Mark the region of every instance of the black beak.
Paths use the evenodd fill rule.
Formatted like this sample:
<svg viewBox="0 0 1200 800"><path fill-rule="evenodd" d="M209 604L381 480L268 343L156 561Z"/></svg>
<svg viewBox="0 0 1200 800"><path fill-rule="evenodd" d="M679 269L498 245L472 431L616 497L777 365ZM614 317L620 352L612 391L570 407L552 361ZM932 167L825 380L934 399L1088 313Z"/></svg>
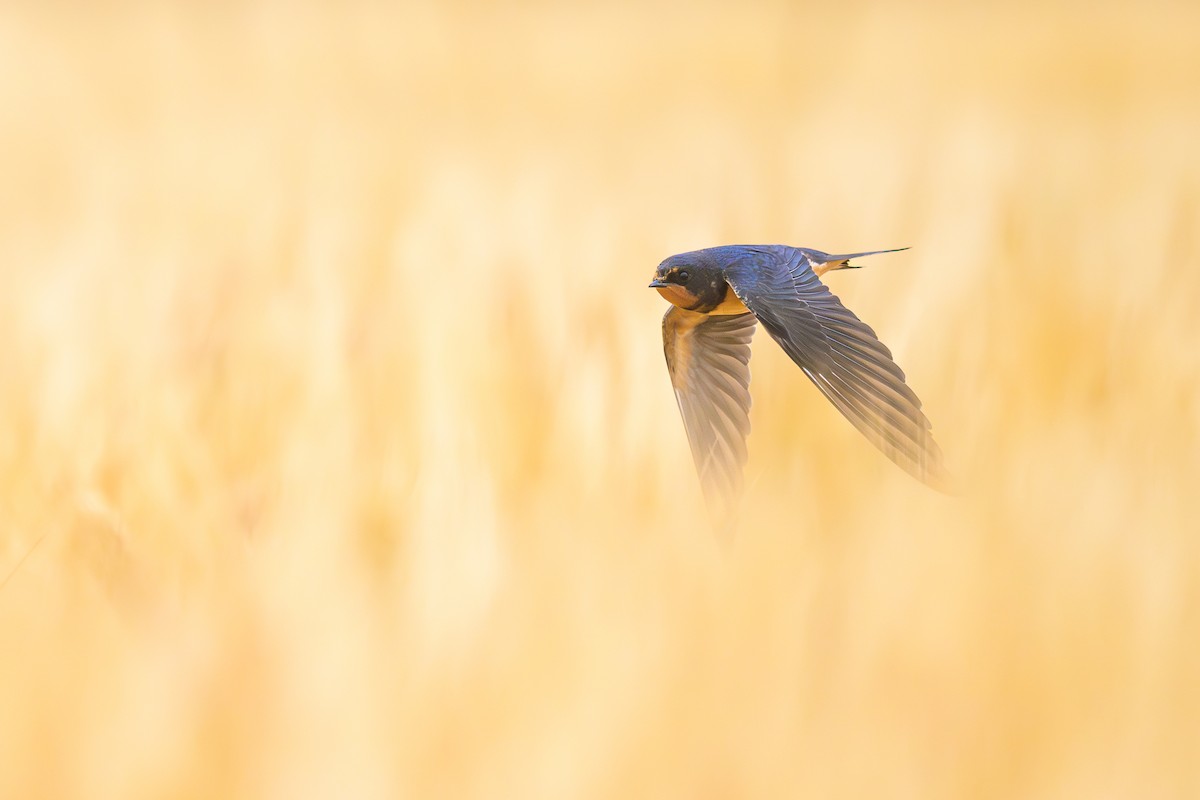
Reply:
<svg viewBox="0 0 1200 800"><path fill-rule="evenodd" d="M670 285L668 283L658 278L653 279L647 288L660 288L665 287Z"/></svg>

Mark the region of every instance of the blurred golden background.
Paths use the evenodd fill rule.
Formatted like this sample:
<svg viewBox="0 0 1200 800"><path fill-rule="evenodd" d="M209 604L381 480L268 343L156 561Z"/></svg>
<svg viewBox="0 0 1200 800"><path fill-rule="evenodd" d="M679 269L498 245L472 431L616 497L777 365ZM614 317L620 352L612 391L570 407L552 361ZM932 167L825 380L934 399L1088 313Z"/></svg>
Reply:
<svg viewBox="0 0 1200 800"><path fill-rule="evenodd" d="M652 4L257 2L5 3L0 25L0 797L909 798L1180 798L1200 796L1200 14L1196 3ZM675 252L734 242L800 244L834 252L912 246L826 281L890 346L922 400L964 492L945 498L912 481L864 442L761 331L756 339L749 490L737 545L723 554L708 527L660 348L661 297L645 287L657 262Z"/></svg>

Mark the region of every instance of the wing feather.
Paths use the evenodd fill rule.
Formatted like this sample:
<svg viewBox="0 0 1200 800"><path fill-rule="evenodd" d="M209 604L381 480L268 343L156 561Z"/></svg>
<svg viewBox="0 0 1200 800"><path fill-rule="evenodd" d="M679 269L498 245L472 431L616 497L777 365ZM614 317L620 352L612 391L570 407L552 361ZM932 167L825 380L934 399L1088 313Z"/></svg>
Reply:
<svg viewBox="0 0 1200 800"><path fill-rule="evenodd" d="M905 381L905 375L874 331L841 303L819 279L807 250L784 247L748 248L744 257L726 266L726 278L736 294L833 405L878 449L915 477L936 488L945 489L949 484L940 449L931 435L931 425L921 409L921 402Z"/></svg>
<svg viewBox="0 0 1200 800"><path fill-rule="evenodd" d="M747 457L746 441L750 428L749 414L751 403L749 384L750 343L756 324L754 314L708 316L672 306L663 317L663 341L668 368L702 487L709 502L727 508L739 496L742 486L742 469Z"/></svg>

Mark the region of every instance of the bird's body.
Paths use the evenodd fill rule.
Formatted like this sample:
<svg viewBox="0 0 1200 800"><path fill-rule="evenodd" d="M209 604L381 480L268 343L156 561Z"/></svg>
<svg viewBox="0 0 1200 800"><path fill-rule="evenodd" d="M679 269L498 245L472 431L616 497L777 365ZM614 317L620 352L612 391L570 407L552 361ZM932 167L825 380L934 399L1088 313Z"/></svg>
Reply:
<svg viewBox="0 0 1200 800"><path fill-rule="evenodd" d="M651 286L673 305L663 318L664 349L671 378L704 492L712 502L726 507L740 495L749 429L749 376L750 340L759 322L828 399L874 445L913 476L939 489L948 483L940 452L918 398L905 383L905 376L872 329L847 310L818 278L827 271L855 267L848 260L887 251L832 255L815 250L776 245L738 245L711 248L673 256L660 263Z"/></svg>

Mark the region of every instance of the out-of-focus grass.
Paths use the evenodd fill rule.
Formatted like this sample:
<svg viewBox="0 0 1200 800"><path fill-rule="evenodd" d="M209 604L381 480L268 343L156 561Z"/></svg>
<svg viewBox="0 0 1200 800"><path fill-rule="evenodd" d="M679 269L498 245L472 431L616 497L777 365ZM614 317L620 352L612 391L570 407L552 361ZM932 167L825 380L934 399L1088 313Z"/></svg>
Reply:
<svg viewBox="0 0 1200 800"><path fill-rule="evenodd" d="M1019 3L996 9L856 3L810 11L775 5L541 7L263 3L239 5L7 5L0 22L0 581L0 797L1183 797L1200 795L1200 190L1198 10L1180 2L1144 6ZM657 339L662 300L644 288L654 264L673 252L727 242L785 242L835 250L913 246L827 281L893 347L964 486L956 499L925 491L863 443L765 336L758 337L746 520L733 551L721 554L707 528Z"/></svg>

